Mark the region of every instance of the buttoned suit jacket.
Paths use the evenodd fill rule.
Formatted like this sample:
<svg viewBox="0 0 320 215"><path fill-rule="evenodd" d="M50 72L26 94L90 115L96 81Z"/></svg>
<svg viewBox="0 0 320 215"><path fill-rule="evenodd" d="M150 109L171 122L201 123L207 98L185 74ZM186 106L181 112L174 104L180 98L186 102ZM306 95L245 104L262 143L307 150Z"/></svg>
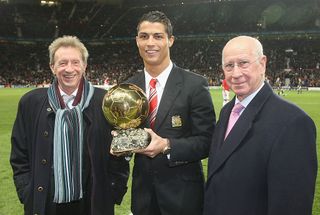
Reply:
<svg viewBox="0 0 320 215"><path fill-rule="evenodd" d="M218 123L213 137L208 164L208 179L206 185L204 215L289 215L311 215L317 169L316 146L316 128L311 118L299 108L274 94L269 84L266 83L245 109L225 140L224 138L229 116L235 102L235 98L221 110Z"/></svg>
<svg viewBox="0 0 320 215"><path fill-rule="evenodd" d="M168 214L180 215L179 214L189 215L201 214L203 210L204 178L201 160L208 156L211 140L215 125L215 115L211 96L210 95L207 82L202 76L186 71L174 65L166 83L156 117L154 131L161 137L170 139L171 146L170 159L165 154L160 154L153 158L148 157L140 154L135 155L133 171L132 192L132 212L139 215L148 214L154 214L149 209L150 203L155 195L163 215ZM145 77L143 72L131 78L126 82L135 84L145 91ZM149 127L148 121L141 127Z"/></svg>
<svg viewBox="0 0 320 215"><path fill-rule="evenodd" d="M52 204L52 192L53 164L52 160L53 154L53 138L55 118L55 114L48 101L47 88L42 88L33 90L25 94L21 99L19 103L17 116L13 127L11 140L12 146L10 161L13 171L13 176L19 199L24 205L26 215L36 214L43 215L47 213ZM128 163L124 158L111 156L109 152L112 138L110 125L106 121L102 112L102 100L106 91L95 87L94 94L87 108L83 111L84 133L84 143L83 147L91 161L84 159L83 166L90 165L91 190L83 190L85 197L89 191L92 195L87 197L91 210L90 214L95 215L114 215L114 203L120 204L122 198L126 191L129 172L129 167ZM88 181L83 176L83 188Z"/></svg>

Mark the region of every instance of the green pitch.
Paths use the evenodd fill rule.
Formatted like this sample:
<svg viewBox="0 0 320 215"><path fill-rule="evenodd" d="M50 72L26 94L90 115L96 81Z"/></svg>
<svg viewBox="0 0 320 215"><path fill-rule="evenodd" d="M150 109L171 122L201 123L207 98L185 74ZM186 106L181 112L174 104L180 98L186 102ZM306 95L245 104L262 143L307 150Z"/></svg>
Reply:
<svg viewBox="0 0 320 215"><path fill-rule="evenodd" d="M10 140L12 125L16 114L18 101L23 94L31 89L0 89L0 195L0 215L18 215L23 214L23 208L17 197L13 183L12 176L12 171L9 163L10 145ZM320 128L320 92L308 92L304 91L301 95L294 91L286 91L284 98L298 105L308 113L314 121L317 127L318 132ZM116 206L116 215L130 215L131 178L130 177L128 186L129 188L121 206ZM221 90L211 90L211 94L213 99L217 117L218 117L222 104L222 99ZM313 215L320 215L320 176L317 180L313 211ZM318 150L318 159L320 159L320 139L318 134L317 142ZM207 163L205 159L203 162L205 169Z"/></svg>

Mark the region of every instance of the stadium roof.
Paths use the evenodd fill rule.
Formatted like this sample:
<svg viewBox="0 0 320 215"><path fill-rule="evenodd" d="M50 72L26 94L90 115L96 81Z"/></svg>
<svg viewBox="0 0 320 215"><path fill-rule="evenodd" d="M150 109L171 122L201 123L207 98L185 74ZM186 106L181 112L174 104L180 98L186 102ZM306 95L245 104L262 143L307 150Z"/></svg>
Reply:
<svg viewBox="0 0 320 215"><path fill-rule="evenodd" d="M117 5L118 4L123 4L128 3L133 4L137 3L138 4L155 4L153 3L161 4L165 4L169 3L171 4L182 3L180 4L187 3L191 3L191 2L195 3L200 1L203 2L222 2L227 1L225 2L240 1L248 1L246 0L160 0L162 1L156 0L0 0L0 4L2 2L12 3L37 4L41 3L41 1L50 2L48 1L57 3L62 2L97 2L111 4ZM261 0L264 1L266 0Z"/></svg>
<svg viewBox="0 0 320 215"><path fill-rule="evenodd" d="M54 2L58 2L56 3L63 2L75 2L75 0L0 0L0 2L15 3L36 4L42 3L40 2L43 1L50 2L48 1ZM105 3L116 4L120 4L124 1L122 0L76 0L76 2L98 2Z"/></svg>

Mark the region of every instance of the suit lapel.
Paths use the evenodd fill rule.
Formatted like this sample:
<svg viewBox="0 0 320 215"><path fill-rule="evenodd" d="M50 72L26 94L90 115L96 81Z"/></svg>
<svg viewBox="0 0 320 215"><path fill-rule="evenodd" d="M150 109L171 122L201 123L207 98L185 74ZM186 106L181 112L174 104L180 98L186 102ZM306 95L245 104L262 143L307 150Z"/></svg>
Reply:
<svg viewBox="0 0 320 215"><path fill-rule="evenodd" d="M216 130L218 133L216 137L218 139L213 139L213 144L218 144L213 152L212 158L210 164L208 178L210 178L219 168L232 154L241 144L243 140L252 127L257 115L260 111L267 100L272 93L271 87L266 83L260 91L245 109L231 131L226 139L224 141L224 136L228 121L229 116L234 103L234 100L231 101L230 107L228 107L225 113L220 116L224 118L221 122L218 123L222 125L216 128L220 130Z"/></svg>
<svg viewBox="0 0 320 215"><path fill-rule="evenodd" d="M219 122L219 131L221 132L218 132L217 139L219 144L218 145L219 150L222 146L224 142L225 133L227 128L230 114L232 109L235 102L235 96L228 104L228 105L223 111L221 115L220 113Z"/></svg>
<svg viewBox="0 0 320 215"><path fill-rule="evenodd" d="M174 66L169 76L165 86L164 90L158 109L155 122L155 131L157 131L161 126L161 125L166 117L168 112L174 103L175 99L181 91L182 85L182 78L177 67Z"/></svg>
<svg viewBox="0 0 320 215"><path fill-rule="evenodd" d="M165 86L164 90L158 109L156 117L155 126L154 130L157 131L160 127L164 120L167 115L168 112L174 103L175 99L181 91L183 81L181 75L178 68L174 65L169 76ZM135 76L127 81L127 83L131 83L136 85L140 87L144 91L146 90L144 73L142 73L136 76ZM148 120L146 120L145 125L145 126L149 127Z"/></svg>
<svg viewBox="0 0 320 215"><path fill-rule="evenodd" d="M219 117L219 121L217 123L213 136L212 140L212 144L209 157L208 168L208 178L213 172L216 167L219 166L217 163L223 161L222 157L220 154L221 149L224 143L224 138L227 126L228 126L229 115L230 115L232 109L235 102L235 96L229 103L224 106L220 113ZM219 156L219 159L216 157Z"/></svg>

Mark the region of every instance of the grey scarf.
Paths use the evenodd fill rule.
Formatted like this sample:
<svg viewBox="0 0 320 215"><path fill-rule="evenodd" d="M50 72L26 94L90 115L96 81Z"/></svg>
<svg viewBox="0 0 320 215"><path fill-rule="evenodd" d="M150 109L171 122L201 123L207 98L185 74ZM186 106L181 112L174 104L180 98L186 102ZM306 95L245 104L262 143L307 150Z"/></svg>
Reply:
<svg viewBox="0 0 320 215"><path fill-rule="evenodd" d="M54 129L53 150L54 186L55 184L54 202L59 203L65 203L80 199L83 197L82 184L82 166L83 136L83 117L82 112L89 104L94 92L94 88L87 80L83 79L79 87L78 92L81 90L78 104L73 109L64 108L66 105L60 100L61 96L57 86L58 84L56 78L48 90L49 102L56 114Z"/></svg>

